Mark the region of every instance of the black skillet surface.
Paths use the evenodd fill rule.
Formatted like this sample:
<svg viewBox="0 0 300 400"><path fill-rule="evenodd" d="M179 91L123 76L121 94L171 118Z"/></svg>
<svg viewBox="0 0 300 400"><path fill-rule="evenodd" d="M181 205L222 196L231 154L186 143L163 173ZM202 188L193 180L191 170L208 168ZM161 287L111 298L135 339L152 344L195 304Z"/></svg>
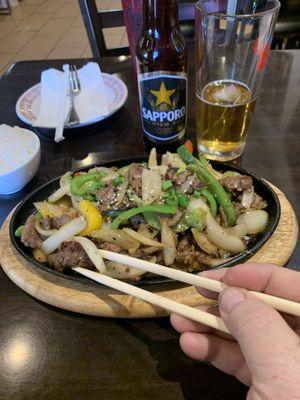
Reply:
<svg viewBox="0 0 300 400"><path fill-rule="evenodd" d="M36 211L33 203L39 201L43 201L59 187L59 181L60 177L52 180L35 190L22 201L17 207L12 216L9 229L10 237L14 247L21 255L36 267L62 278L74 280L82 283L100 285L70 270L67 274L54 271L46 264L40 263L33 258L30 248L24 246L20 239L14 236L14 232L19 226L24 224L28 217ZM239 167L212 161L213 167L219 171L232 170L246 175L250 175L253 179L255 191L258 194L269 204L266 210L269 215L269 220L266 229L251 242L247 250L237 255L230 260L214 268L231 267L239 263L244 262L257 252L271 236L275 230L278 224L280 216L280 204L277 196L271 187L263 180L254 174L247 171ZM114 166L119 167L134 162L140 162L147 161L147 157L132 157L130 158L125 158L101 164L101 166L109 167ZM142 279L135 285L155 284L159 283L170 282L170 279L162 277L156 277L149 279ZM100 164L93 164L83 168L73 170L73 172L81 171L85 171ZM194 272L200 272L201 270Z"/></svg>

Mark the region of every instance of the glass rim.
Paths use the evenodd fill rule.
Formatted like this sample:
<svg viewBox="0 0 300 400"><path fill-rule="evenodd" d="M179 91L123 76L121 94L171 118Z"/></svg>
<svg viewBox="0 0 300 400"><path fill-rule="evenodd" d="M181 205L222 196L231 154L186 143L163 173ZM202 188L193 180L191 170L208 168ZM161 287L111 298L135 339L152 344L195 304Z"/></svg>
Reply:
<svg viewBox="0 0 300 400"><path fill-rule="evenodd" d="M229 18L227 17L238 19L246 19L253 18L262 17L266 15L273 14L280 8L281 4L279 0L272 0L274 3L274 7L265 11L255 13L245 14L230 14L219 12L211 12L204 10L201 6L201 4L208 0L200 0L195 3L195 8L200 11L203 15L208 16L213 16L217 18Z"/></svg>

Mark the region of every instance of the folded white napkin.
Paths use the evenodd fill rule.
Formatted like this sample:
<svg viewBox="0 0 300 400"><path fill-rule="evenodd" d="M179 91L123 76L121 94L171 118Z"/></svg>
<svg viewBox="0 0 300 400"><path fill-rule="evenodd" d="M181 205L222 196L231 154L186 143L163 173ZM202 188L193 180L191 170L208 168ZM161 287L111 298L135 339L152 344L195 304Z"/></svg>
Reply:
<svg viewBox="0 0 300 400"><path fill-rule="evenodd" d="M98 120L100 116L104 116L108 115L110 111L108 98L99 65L93 62L89 62L80 69L77 69L81 87L81 92L75 98L75 107L80 119L81 123L93 122L93 120ZM40 127L56 127L59 111L60 113L62 109L61 105L65 100L67 103L64 111L66 119L69 109L69 98L64 95L67 87L65 73L52 68L42 72L41 77L41 101L40 110L33 125Z"/></svg>

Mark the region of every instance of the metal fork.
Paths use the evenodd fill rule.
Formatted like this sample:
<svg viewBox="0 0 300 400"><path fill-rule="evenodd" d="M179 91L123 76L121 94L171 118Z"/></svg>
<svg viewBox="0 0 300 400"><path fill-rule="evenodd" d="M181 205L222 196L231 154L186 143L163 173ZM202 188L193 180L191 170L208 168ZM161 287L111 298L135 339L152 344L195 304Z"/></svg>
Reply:
<svg viewBox="0 0 300 400"><path fill-rule="evenodd" d="M68 87L67 94L70 99L70 109L66 119L65 125L70 126L75 125L80 123L80 119L76 111L75 106L74 100L76 96L80 93L81 89L80 81L78 75L77 70L75 65L70 65L69 70L68 83Z"/></svg>

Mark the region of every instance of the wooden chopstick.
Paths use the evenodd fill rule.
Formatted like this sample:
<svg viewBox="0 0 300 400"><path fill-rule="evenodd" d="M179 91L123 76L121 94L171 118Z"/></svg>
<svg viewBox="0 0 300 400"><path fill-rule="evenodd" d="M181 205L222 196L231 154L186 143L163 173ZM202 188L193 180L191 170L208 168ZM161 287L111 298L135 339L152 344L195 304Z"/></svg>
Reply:
<svg viewBox="0 0 300 400"><path fill-rule="evenodd" d="M122 292L136 297L142 300L170 311L190 319L201 323L226 333L230 333L226 326L221 318L211 314L183 304L174 301L129 284L114 278L92 271L79 267L74 267L73 270L97 282Z"/></svg>
<svg viewBox="0 0 300 400"><path fill-rule="evenodd" d="M215 280L171 268L166 267L162 265L139 259L125 255L104 250L98 250L103 258L147 271L159 275L167 277L171 279L183 282L194 286L204 288L219 293L228 287L225 283ZM248 292L252 294L279 311L300 317L300 304L283 298L277 297L263 293L249 290ZM248 290L244 289L242 290L246 291Z"/></svg>

